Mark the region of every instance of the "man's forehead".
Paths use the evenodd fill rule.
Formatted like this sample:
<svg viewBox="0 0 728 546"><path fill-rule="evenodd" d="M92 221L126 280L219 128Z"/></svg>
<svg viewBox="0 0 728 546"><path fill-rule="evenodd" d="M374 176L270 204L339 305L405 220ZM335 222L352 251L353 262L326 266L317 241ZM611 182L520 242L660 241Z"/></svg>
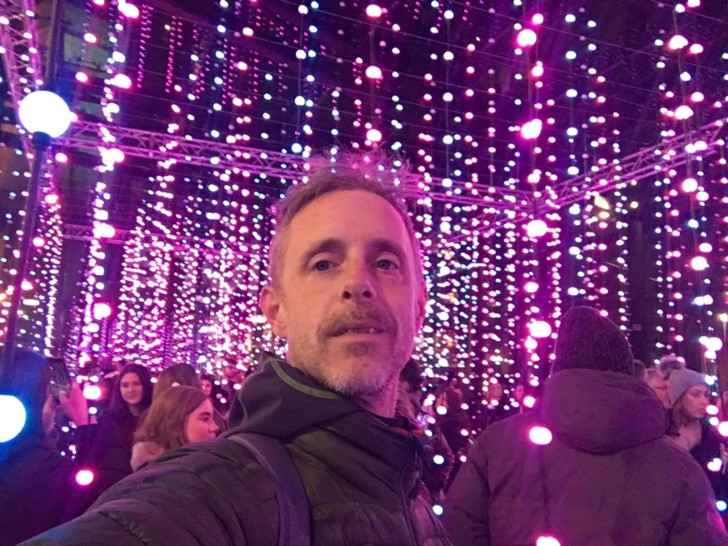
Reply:
<svg viewBox="0 0 728 546"><path fill-rule="evenodd" d="M376 194L359 190L342 190L323 195L303 208L292 220L288 228L288 233L301 241L323 238L347 239L349 237L357 237L404 242L408 239L407 230L403 219L391 203Z"/></svg>

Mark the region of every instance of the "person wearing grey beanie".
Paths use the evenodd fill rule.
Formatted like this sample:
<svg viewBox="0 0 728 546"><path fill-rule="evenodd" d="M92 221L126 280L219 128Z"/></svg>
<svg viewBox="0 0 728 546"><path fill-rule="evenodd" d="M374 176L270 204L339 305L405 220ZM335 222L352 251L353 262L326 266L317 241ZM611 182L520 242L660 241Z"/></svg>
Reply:
<svg viewBox="0 0 728 546"><path fill-rule="evenodd" d="M672 407L692 386L705 386L705 389L699 389L707 391L705 376L695 371L688 369L674 369L671 374L668 381L668 389L670 400Z"/></svg>
<svg viewBox="0 0 728 546"><path fill-rule="evenodd" d="M710 400L710 393L705 380L705 376L695 371L687 369L673 370L668 381L668 391L671 403L671 427L669 435L677 444L689 451L701 443L703 426L701 422L707 415L707 410Z"/></svg>

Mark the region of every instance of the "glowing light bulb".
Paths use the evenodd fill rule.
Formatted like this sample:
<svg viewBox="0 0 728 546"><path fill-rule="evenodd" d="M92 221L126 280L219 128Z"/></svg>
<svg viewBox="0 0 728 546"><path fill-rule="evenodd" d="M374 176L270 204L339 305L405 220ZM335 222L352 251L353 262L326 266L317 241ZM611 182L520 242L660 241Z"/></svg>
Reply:
<svg viewBox="0 0 728 546"><path fill-rule="evenodd" d="M18 115L23 126L31 133L44 133L53 138L60 136L67 130L71 122L71 113L65 101L55 93L48 91L36 91L27 95L19 102Z"/></svg>
<svg viewBox="0 0 728 546"><path fill-rule="evenodd" d="M720 338L716 337L701 336L699 340L706 349L710 351L717 352L721 350L723 346L723 342Z"/></svg>
<svg viewBox="0 0 728 546"><path fill-rule="evenodd" d="M383 77L382 70L378 67L373 65L366 68L365 74L368 78L377 80L381 80Z"/></svg>
<svg viewBox="0 0 728 546"><path fill-rule="evenodd" d="M542 130L543 124L540 119L534 119L523 124L520 133L522 138L526 140L530 140L538 138Z"/></svg>
<svg viewBox="0 0 728 546"><path fill-rule="evenodd" d="M96 303L93 307L93 315L96 320L101 320L110 316L112 311L111 307L105 303Z"/></svg>
<svg viewBox="0 0 728 546"><path fill-rule="evenodd" d="M717 429L719 434L724 437L728 437L728 421L722 421L718 424Z"/></svg>
<svg viewBox="0 0 728 546"><path fill-rule="evenodd" d="M377 143L381 141L383 137L382 133L378 129L372 128L367 131L366 136L367 140L368 140L374 143Z"/></svg>
<svg viewBox="0 0 728 546"><path fill-rule="evenodd" d="M524 286L524 291L531 294L535 293L538 291L539 287L538 283L534 281L528 281Z"/></svg>
<svg viewBox="0 0 728 546"><path fill-rule="evenodd" d="M136 5L125 2L120 2L119 7L119 11L129 19L137 19L140 15L140 10Z"/></svg>
<svg viewBox="0 0 728 546"><path fill-rule="evenodd" d="M551 432L548 428L541 426L533 426L529 431L529 440L533 443L537 445L544 446L548 445L553 441L553 436Z"/></svg>
<svg viewBox="0 0 728 546"><path fill-rule="evenodd" d="M531 395L526 395L523 400L523 404L525 407L530 409L534 407L536 403L536 398Z"/></svg>
<svg viewBox="0 0 728 546"><path fill-rule="evenodd" d="M675 118L682 121L688 119L693 116L694 112L688 105L682 105L675 109Z"/></svg>
<svg viewBox="0 0 728 546"><path fill-rule="evenodd" d="M667 44L668 49L673 50L678 50L683 48L688 45L688 41L683 35L677 34L670 38Z"/></svg>
<svg viewBox="0 0 728 546"><path fill-rule="evenodd" d="M130 77L125 74L117 74L110 80L110 84L123 89L130 89L132 85L132 81Z"/></svg>
<svg viewBox="0 0 728 546"><path fill-rule="evenodd" d="M698 181L694 178L690 177L685 179L681 184L681 188L683 192L690 193L695 192L698 188Z"/></svg>
<svg viewBox="0 0 728 546"><path fill-rule="evenodd" d="M703 271L709 267L709 264L707 260L704 256L697 256L691 259L690 265L693 270L698 271Z"/></svg>
<svg viewBox="0 0 728 546"><path fill-rule="evenodd" d="M522 29L518 34L516 40L518 46L523 48L528 47L535 45L537 40L537 36L536 32L531 29Z"/></svg>
<svg viewBox="0 0 728 546"><path fill-rule="evenodd" d="M0 394L0 413L3 417L0 420L0 443L8 442L16 437L23 429L26 421L27 415L26 411L23 405L17 397L10 395Z"/></svg>
<svg viewBox="0 0 728 546"><path fill-rule="evenodd" d="M97 385L91 384L85 386L83 390L83 395L87 400L96 401L101 397L102 393L101 388Z"/></svg>
<svg viewBox="0 0 728 546"><path fill-rule="evenodd" d="M366 9L366 15L371 18L375 19L381 17L383 13L383 11L381 7L375 4L369 4Z"/></svg>
<svg viewBox="0 0 728 546"><path fill-rule="evenodd" d="M551 325L547 322L542 320L535 320L528 324L529 333L532 337L537 339L541 339L546 338L551 335L552 331Z"/></svg>
<svg viewBox="0 0 728 546"><path fill-rule="evenodd" d="M722 462L720 458L714 458L706 464L706 468L707 467L709 471L714 472L720 472L720 471L722 467Z"/></svg>
<svg viewBox="0 0 728 546"><path fill-rule="evenodd" d="M529 222L525 227L527 234L528 238L538 238L544 236L548 231L548 225L542 220L538 219L534 219Z"/></svg>
<svg viewBox="0 0 728 546"><path fill-rule="evenodd" d="M90 470L86 469L81 469L83 470L78 471L76 475L76 480L77 484L83 486L87 486L94 482L95 477L94 473Z"/></svg>

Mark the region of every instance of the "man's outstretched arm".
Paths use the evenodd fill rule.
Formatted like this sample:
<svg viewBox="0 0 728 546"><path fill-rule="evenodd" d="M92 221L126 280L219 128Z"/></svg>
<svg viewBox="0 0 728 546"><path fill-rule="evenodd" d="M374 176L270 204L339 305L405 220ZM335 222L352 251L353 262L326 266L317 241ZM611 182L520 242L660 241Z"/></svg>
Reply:
<svg viewBox="0 0 728 546"><path fill-rule="evenodd" d="M158 460L123 480L104 493L84 515L24 543L28 545L72 544L77 545L110 544L121 546L160 544L182 545L187 544L275 544L278 536L278 510L273 484L270 478L245 448L227 440L218 440L169 452Z"/></svg>

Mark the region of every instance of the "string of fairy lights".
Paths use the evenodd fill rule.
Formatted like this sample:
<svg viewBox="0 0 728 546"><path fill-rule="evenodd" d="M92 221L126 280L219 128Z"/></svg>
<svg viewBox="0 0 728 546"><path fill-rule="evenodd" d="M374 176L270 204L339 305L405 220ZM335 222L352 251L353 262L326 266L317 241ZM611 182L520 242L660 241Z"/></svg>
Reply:
<svg viewBox="0 0 728 546"><path fill-rule="evenodd" d="M385 149L419 176L411 216L421 239L431 294L428 317L415 349L433 379L457 376L484 393L494 381L539 383L546 375L561 314L574 303L594 305L628 332L632 327L630 254L636 218L650 218L649 246L657 316L653 355L680 352L700 338L702 366L712 374L725 337L726 221L719 208L727 202L725 159L701 156L705 150L690 132L709 120L724 117L724 100L714 83L716 67L702 61L709 44L700 42L700 2L654 8L670 12L669 22L644 49L632 51L662 75L657 89L634 89L660 99L659 139L685 136L683 144L662 150L666 166L679 153L690 157L684 166L655 172L651 179L633 185L628 179L613 192L588 191L580 201L559 209L532 211L516 197L496 230L489 231L491 188L502 185L538 203L558 183L619 162L626 150L640 146L630 128L641 123L625 90L635 85L611 78L607 51L629 49L607 41L592 10L548 3L511 2L502 10L462 2L407 0L389 9L372 2L339 9L313 1L279 3L283 17L273 18L260 3L226 0L215 2L204 25L147 5L118 0L87 0L79 58L68 60L79 102L98 95L99 161L88 209L94 230L86 255L77 311L65 335L65 354L73 366L121 357L157 368L184 362L217 373L231 359L245 369L255 364L263 350L283 351L260 315L256 297L267 279L265 250L272 234L269 207L291 184L300 182L310 155L325 150L334 160L345 148L367 153ZM123 248L118 295L109 290L114 227L110 207L129 187L121 182L130 161L115 142L114 126L125 123L156 127L170 137L145 168L143 193ZM290 153L290 178L278 178L220 165L214 156L208 168L185 166L168 155L187 137ZM52 294L26 330L38 348L58 347L52 329L61 259L59 242L51 245L34 271ZM51 193L45 199L55 212L39 221L46 240L60 241L58 219L61 202ZM103 51L104 66L95 72L90 66L93 51ZM60 169L72 150L54 159Z"/></svg>

